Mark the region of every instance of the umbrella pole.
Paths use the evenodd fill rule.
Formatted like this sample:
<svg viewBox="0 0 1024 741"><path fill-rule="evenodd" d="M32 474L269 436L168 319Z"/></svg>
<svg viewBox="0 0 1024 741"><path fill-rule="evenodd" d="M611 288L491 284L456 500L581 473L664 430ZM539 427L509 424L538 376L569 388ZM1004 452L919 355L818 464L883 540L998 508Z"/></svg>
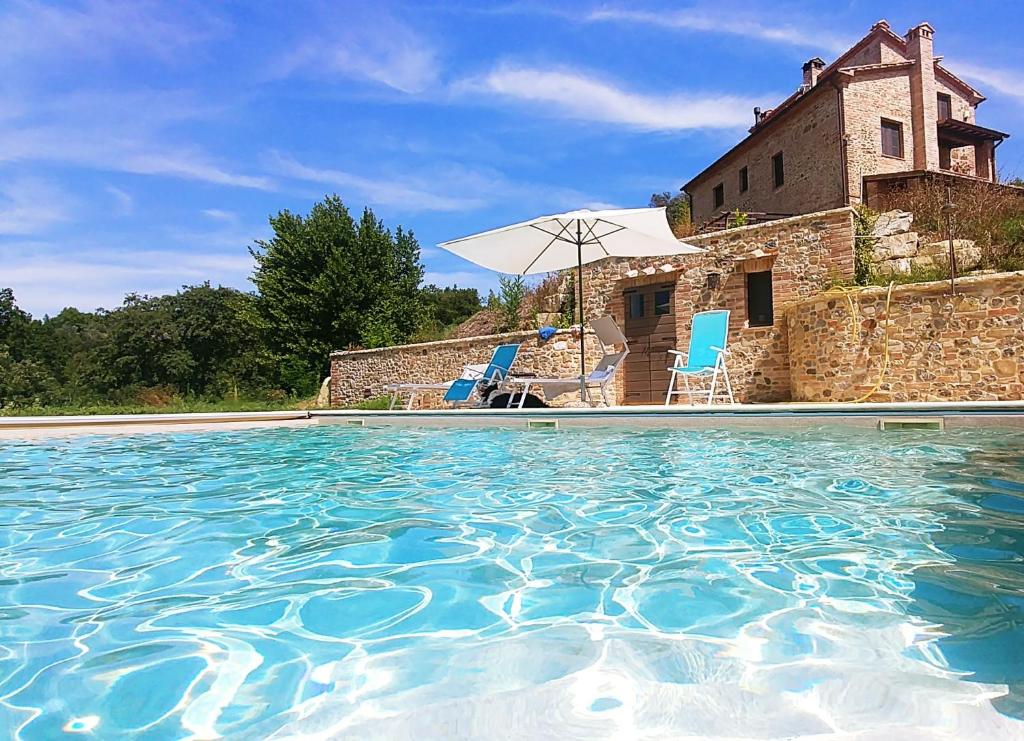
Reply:
<svg viewBox="0 0 1024 741"><path fill-rule="evenodd" d="M576 236L578 256L578 270L577 275L580 335L579 339L580 347L580 386L581 402L586 404L586 376L585 353L584 317L583 294L582 242L581 226L580 220L577 218L577 225Z"/></svg>

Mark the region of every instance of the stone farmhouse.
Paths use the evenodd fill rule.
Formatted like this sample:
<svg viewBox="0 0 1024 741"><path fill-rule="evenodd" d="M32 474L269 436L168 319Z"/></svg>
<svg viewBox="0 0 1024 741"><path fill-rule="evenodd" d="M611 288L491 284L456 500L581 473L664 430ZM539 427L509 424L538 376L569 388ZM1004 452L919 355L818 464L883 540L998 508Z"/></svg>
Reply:
<svg viewBox="0 0 1024 741"><path fill-rule="evenodd" d="M995 148L1009 135L976 124L976 108L986 97L947 68L933 51L933 27L923 22L899 37L883 19L872 26L868 34L829 65L816 56L803 65L803 82L793 94L771 110L754 109L755 121L749 135L682 187L690 198L693 223L706 229L727 226L729 212L749 213L747 223L865 203L874 206L879 196L914 179L936 174L996 182Z"/></svg>
<svg viewBox="0 0 1024 741"><path fill-rule="evenodd" d="M804 66L804 85L774 110L760 112L749 136L684 186L701 233L685 238L705 252L658 258L609 258L584 266L584 313L589 319L611 315L626 335L630 351L613 383L615 404L659 404L665 399L673 348L687 348L693 314L708 309L730 310L729 369L738 402L975 400L1024 398L1024 272L983 275L960 280L954 297L947 281L854 290L829 288L854 279L858 237L854 206L910 180L935 177L995 183L995 148L1007 135L975 124L975 109L985 96L947 70L932 52L933 28L924 22L900 38L882 21L830 66L815 57ZM565 329L545 340L532 330L375 349L337 351L331 355L331 404L344 407L384 395L388 381L438 383L458 377L466 364L484 362L498 343L521 342L516 373L572 378L578 371L579 335ZM911 214L899 214L875 235L909 245ZM892 261L941 260L947 245L935 243L938 252L882 255ZM593 368L604 351L589 332L584 338L588 366ZM722 217L737 209L752 216L746 225L728 224ZM420 406L441 406L440 394L417 397ZM547 401L558 406L578 398L570 394Z"/></svg>

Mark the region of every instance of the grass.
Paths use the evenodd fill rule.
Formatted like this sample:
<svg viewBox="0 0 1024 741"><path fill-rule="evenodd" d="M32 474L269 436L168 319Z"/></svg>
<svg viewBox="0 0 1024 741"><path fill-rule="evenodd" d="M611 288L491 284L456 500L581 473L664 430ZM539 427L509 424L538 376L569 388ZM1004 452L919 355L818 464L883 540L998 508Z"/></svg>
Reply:
<svg viewBox="0 0 1024 741"><path fill-rule="evenodd" d="M390 403L390 397L386 395L382 395L365 400L345 408L360 410L388 410Z"/></svg>
<svg viewBox="0 0 1024 741"><path fill-rule="evenodd" d="M215 401L193 400L176 400L164 405L137 403L118 404L102 403L75 405L0 407L0 416L54 416L87 415L144 414L161 414L274 411L289 410L300 410L307 407L308 403L298 399L291 398L271 401L261 400L225 400Z"/></svg>
<svg viewBox="0 0 1024 741"><path fill-rule="evenodd" d="M137 414L168 414L280 411L302 411L313 407L312 400L287 398L278 400L188 400L176 399L166 404L158 405L142 403L131 403L121 404L101 403L74 405L22 406L0 408L0 416L71 416ZM391 399L385 395L363 401L346 408L362 410L387 410Z"/></svg>

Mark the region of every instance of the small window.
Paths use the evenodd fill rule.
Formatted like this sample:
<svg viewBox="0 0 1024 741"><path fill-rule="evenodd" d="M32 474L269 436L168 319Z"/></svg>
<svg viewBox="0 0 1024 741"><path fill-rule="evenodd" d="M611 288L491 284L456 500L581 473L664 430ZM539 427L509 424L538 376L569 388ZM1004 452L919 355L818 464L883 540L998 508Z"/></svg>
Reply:
<svg viewBox="0 0 1024 741"><path fill-rule="evenodd" d="M773 312L772 271L746 273L746 292L748 325L752 327L771 326L774 322Z"/></svg>
<svg viewBox="0 0 1024 741"><path fill-rule="evenodd" d="M657 316L666 315L671 313L671 292L667 290L663 291L657 291L654 295L654 314Z"/></svg>
<svg viewBox="0 0 1024 741"><path fill-rule="evenodd" d="M898 122L882 119L881 124L881 134L882 154L887 156L901 158L903 157L903 142L902 125Z"/></svg>
<svg viewBox="0 0 1024 741"><path fill-rule="evenodd" d="M713 196L714 208L720 208L724 203L724 185L720 183L713 188Z"/></svg>
<svg viewBox="0 0 1024 741"><path fill-rule="evenodd" d="M748 169L745 165L745 167L741 168L739 172L739 190L741 193L747 191L749 186L748 175Z"/></svg>
<svg viewBox="0 0 1024 741"><path fill-rule="evenodd" d="M938 121L943 121L952 118L952 101L950 95L943 93L937 93L937 117Z"/></svg>
<svg viewBox="0 0 1024 741"><path fill-rule="evenodd" d="M774 187L781 187L784 183L784 164L783 153L779 152L772 157L772 163Z"/></svg>
<svg viewBox="0 0 1024 741"><path fill-rule="evenodd" d="M642 318L644 314L644 294L634 293L629 295L629 319L635 319Z"/></svg>

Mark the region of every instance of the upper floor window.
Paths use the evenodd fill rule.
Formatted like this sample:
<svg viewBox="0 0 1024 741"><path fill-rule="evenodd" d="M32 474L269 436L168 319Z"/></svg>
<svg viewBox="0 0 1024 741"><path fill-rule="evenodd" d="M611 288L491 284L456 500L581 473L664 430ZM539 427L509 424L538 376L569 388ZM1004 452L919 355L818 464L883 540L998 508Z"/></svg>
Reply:
<svg viewBox="0 0 1024 741"><path fill-rule="evenodd" d="M713 188L713 198L714 208L720 208L724 203L724 185L720 183Z"/></svg>
<svg viewBox="0 0 1024 741"><path fill-rule="evenodd" d="M745 166L739 170L739 190L741 193L747 191L749 186L748 173L748 168Z"/></svg>
<svg viewBox="0 0 1024 741"><path fill-rule="evenodd" d="M882 119L881 122L881 142L882 154L887 156L903 158L903 138L902 125L898 122Z"/></svg>
<svg viewBox="0 0 1024 741"><path fill-rule="evenodd" d="M784 164L783 153L779 152L772 157L772 166L774 187L778 188L784 184Z"/></svg>
<svg viewBox="0 0 1024 741"><path fill-rule="evenodd" d="M952 100L950 94L941 93L937 93L937 117L938 121L941 121L953 118L952 113Z"/></svg>

